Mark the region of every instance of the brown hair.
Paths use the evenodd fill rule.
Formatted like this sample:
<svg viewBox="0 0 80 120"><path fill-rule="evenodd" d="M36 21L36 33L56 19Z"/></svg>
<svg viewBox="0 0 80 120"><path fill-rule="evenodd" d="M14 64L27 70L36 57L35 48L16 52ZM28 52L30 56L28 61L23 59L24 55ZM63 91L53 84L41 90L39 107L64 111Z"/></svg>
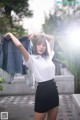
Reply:
<svg viewBox="0 0 80 120"><path fill-rule="evenodd" d="M46 40L47 40L45 36L43 35L37 35L39 36L35 36L33 42L33 46L32 53L37 55L38 54L36 49L36 45L39 44L43 43L46 47L46 49L44 53L43 54L44 56L48 56L49 55L47 47L47 43Z"/></svg>

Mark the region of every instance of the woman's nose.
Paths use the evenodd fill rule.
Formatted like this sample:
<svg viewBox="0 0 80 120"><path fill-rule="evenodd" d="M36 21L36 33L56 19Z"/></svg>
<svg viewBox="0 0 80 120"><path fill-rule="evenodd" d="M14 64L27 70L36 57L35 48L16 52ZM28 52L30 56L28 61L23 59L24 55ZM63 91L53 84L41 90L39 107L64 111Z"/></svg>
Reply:
<svg viewBox="0 0 80 120"><path fill-rule="evenodd" d="M40 44L41 49L43 46L43 44Z"/></svg>

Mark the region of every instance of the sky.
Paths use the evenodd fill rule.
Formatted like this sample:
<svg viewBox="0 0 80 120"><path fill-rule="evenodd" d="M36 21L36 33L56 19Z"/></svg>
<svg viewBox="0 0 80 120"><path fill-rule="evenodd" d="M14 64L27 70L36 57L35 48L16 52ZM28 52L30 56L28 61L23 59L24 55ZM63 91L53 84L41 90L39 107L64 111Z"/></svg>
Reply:
<svg viewBox="0 0 80 120"><path fill-rule="evenodd" d="M33 9L33 17L31 18L24 18L23 21L23 27L26 29L28 29L29 33L37 32L35 33L40 32L41 32L42 28L42 26L41 26L44 22L45 18L44 20L45 15L48 16L50 11L52 14L54 11L54 1L56 0L29 0L30 8L32 11Z"/></svg>

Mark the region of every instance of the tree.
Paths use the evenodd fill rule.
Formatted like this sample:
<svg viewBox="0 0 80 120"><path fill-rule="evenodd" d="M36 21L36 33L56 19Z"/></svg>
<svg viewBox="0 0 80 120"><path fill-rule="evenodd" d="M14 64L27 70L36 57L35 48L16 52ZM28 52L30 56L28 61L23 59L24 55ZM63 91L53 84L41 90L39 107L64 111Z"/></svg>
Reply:
<svg viewBox="0 0 80 120"><path fill-rule="evenodd" d="M45 15L45 23L41 26L43 26L43 31L46 33L53 35L54 33L54 35L59 34L59 30L61 33L61 30L63 27L62 28L63 24L63 20L59 15L59 18L55 12L54 15L50 14L49 13L49 17L48 19Z"/></svg>
<svg viewBox="0 0 80 120"><path fill-rule="evenodd" d="M19 17L20 18L25 17L23 16L31 17L32 16L32 12L33 11L29 10L29 5L28 0L16 0L18 1L14 0L0 0L0 6L3 10L4 8L4 13L9 20L12 26L13 26L12 22L11 11L13 10Z"/></svg>
<svg viewBox="0 0 80 120"><path fill-rule="evenodd" d="M32 17L33 13L32 14L32 10L29 9L29 2L28 4L29 0L16 0L18 1L14 0L0 0L0 35L5 33L9 31L13 33L18 33L18 36L24 34L25 34L25 30L24 30L22 25L21 22L24 17ZM17 17L11 15L12 11L14 12Z"/></svg>

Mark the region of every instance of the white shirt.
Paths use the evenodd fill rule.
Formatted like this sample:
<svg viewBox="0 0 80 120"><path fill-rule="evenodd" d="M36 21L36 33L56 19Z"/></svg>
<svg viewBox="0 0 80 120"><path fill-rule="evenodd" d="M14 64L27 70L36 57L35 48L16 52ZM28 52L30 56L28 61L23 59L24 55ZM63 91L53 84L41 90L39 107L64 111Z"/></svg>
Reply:
<svg viewBox="0 0 80 120"><path fill-rule="evenodd" d="M45 57L39 56L41 55L29 55L29 59L26 63L24 60L25 65L31 70L34 75L36 82L42 82L50 80L54 78L55 76L55 68L54 64L52 60L53 54L55 52L52 52L49 56Z"/></svg>

